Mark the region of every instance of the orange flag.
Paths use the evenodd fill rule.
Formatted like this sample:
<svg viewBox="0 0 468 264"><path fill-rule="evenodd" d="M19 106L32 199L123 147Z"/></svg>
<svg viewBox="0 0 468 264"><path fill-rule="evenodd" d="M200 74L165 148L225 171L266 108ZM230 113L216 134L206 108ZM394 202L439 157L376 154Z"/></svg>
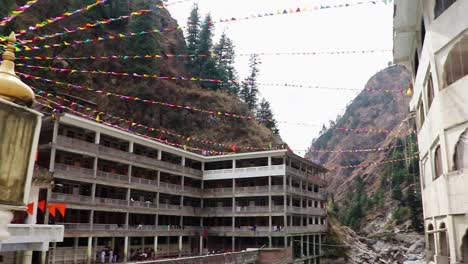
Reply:
<svg viewBox="0 0 468 264"><path fill-rule="evenodd" d="M45 200L42 200L38 202L38 209L40 209L44 214L45 210L45 206L46 206Z"/></svg>
<svg viewBox="0 0 468 264"><path fill-rule="evenodd" d="M34 203L29 203L27 206L27 213L31 215L33 214L34 208Z"/></svg>
<svg viewBox="0 0 468 264"><path fill-rule="evenodd" d="M56 215L56 205L54 204L49 204L48 206L49 212L52 216L53 217L57 216Z"/></svg>
<svg viewBox="0 0 468 264"><path fill-rule="evenodd" d="M66 204L55 204L56 210L63 216L61 217L65 217L66 208Z"/></svg>

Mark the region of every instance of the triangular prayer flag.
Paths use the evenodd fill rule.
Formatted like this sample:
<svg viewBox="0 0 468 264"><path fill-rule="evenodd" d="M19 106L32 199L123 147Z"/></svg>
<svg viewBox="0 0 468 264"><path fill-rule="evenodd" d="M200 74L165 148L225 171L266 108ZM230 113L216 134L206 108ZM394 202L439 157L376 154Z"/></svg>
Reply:
<svg viewBox="0 0 468 264"><path fill-rule="evenodd" d="M66 208L66 204L55 204L56 210L63 216L61 217L65 217Z"/></svg>
<svg viewBox="0 0 468 264"><path fill-rule="evenodd" d="M27 206L27 213L31 215L33 214L34 208L34 203L29 203Z"/></svg>
<svg viewBox="0 0 468 264"><path fill-rule="evenodd" d="M55 217L56 215L56 205L54 204L50 204L46 207L48 207L50 215L52 215L52 217Z"/></svg>
<svg viewBox="0 0 468 264"><path fill-rule="evenodd" d="M42 200L38 202L38 209L40 209L44 214L45 210L45 206L46 206L45 200Z"/></svg>

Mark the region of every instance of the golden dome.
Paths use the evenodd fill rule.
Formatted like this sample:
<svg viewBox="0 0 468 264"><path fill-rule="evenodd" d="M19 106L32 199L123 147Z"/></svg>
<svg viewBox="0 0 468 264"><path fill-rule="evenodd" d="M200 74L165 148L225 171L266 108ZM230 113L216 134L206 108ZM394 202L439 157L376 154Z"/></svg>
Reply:
<svg viewBox="0 0 468 264"><path fill-rule="evenodd" d="M0 66L0 97L18 104L30 107L33 105L35 96L34 93L30 87L21 81L15 73L15 67L14 62L15 58L14 49L14 44L17 40L13 31L8 38L8 44L6 49L2 56L3 60Z"/></svg>

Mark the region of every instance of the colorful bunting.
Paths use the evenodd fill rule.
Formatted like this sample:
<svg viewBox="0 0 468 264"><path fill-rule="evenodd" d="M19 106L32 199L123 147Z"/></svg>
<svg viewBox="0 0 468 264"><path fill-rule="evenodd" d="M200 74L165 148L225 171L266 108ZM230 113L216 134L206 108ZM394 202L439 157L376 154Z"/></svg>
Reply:
<svg viewBox="0 0 468 264"><path fill-rule="evenodd" d="M185 146L180 144L171 142L167 140L163 140L162 138L156 138L146 135L131 131L127 129L114 124L109 123L101 120L98 123L114 128L140 136L153 141L157 141L164 144L170 145L176 147L182 148ZM37 104L48 108L52 110L59 109L65 109L84 118L95 121L94 117L90 115L84 114L71 108L67 107L49 99L41 97L50 103L48 104L41 103L36 101ZM215 154L216 155L220 155L229 154L232 152L223 152L212 150L200 149L202 148L188 147L186 145L186 149L193 151L199 152L206 156ZM56 107L51 106L50 104L55 104Z"/></svg>
<svg viewBox="0 0 468 264"><path fill-rule="evenodd" d="M40 0L32 0L30 1L29 1L24 5L17 8L11 12L9 16L3 18L1 22L0 20L0 27L6 26L9 22L11 22L14 18L18 16L28 9L33 5L39 1Z"/></svg>
<svg viewBox="0 0 468 264"><path fill-rule="evenodd" d="M19 75L26 78L35 80L39 80L44 82L51 83L69 88L90 91L106 96L116 97L123 100L143 102L143 103L152 104L179 109L190 111L203 113L219 117L227 117L236 119L249 120L255 120L254 116L239 115L237 114L226 112L221 111L207 110L189 106L180 105L171 103L163 102L131 96L100 90L97 90L89 87L78 85L53 80L33 75L16 72ZM332 129L345 132L366 133L383 133L387 134L391 133L406 134L412 134L417 132L413 130L393 130L383 129L361 128L353 128L337 127ZM278 123L283 123L294 124L285 121L281 122ZM306 123L299 123L302 125L311 125ZM264 121L272 121L270 119Z"/></svg>
<svg viewBox="0 0 468 264"><path fill-rule="evenodd" d="M49 210L50 215L55 218L56 214L56 208L55 204L51 204L47 205L47 206Z"/></svg>
<svg viewBox="0 0 468 264"><path fill-rule="evenodd" d="M228 54L222 53L218 54L214 53L202 53L198 54L156 54L134 55L119 55L97 56L69 57L57 56L53 57L40 55L34 56L30 56L18 55L17 60L102 60L121 59L125 60L132 59L174 59L179 58L184 59L202 57L208 57L219 58L224 57ZM329 51L322 51L300 52L288 52L266 53L265 52L259 53L245 53L237 54L237 56L250 56L254 55L263 56L279 56L286 55L297 56L301 55L303 56L326 55L355 54L373 54L383 52L390 52L393 50L387 50L383 49L381 50L377 49L375 50L363 50Z"/></svg>
<svg viewBox="0 0 468 264"><path fill-rule="evenodd" d="M72 29L65 28L65 31L55 33L48 35L39 35L36 37L32 39L26 40L19 40L20 44L32 43L45 40L56 37L63 36L68 34L93 28L102 25L108 24L117 21L125 19L128 19L132 17L137 16L151 12L151 10L143 9L131 13L127 15L120 16L116 18L110 18L101 20L94 23L87 23ZM0 40L2 40L2 37L0 37Z"/></svg>
<svg viewBox="0 0 468 264"><path fill-rule="evenodd" d="M17 36L20 36L36 30L46 26L64 19L82 12L87 11L99 5L103 4L107 2L107 0L98 0L94 3L86 6L76 10L63 13L63 14L56 17L45 19L45 20L27 28L28 29L19 30Z"/></svg>
<svg viewBox="0 0 468 264"><path fill-rule="evenodd" d="M367 168L366 167L382 165L386 164L393 163L410 160L415 159L416 159L420 156L416 155L411 157L406 158L402 158L398 159L381 161L382 162L376 162L364 163L356 165L347 165L343 166L335 165L336 166L330 165L333 167L329 167L326 169L329 169L331 171L341 169L360 168L361 167Z"/></svg>
<svg viewBox="0 0 468 264"><path fill-rule="evenodd" d="M66 207L66 204L55 204L56 211L58 211L62 217L65 217L66 209L67 205Z"/></svg>
<svg viewBox="0 0 468 264"><path fill-rule="evenodd" d="M97 116L105 116L109 119L114 123L123 123L128 125L130 131L134 132L136 128L139 128L146 131L151 132L157 132L165 134L169 136L173 136L177 137L182 140L189 142L190 141L198 142L202 144L206 144L213 145L216 147L223 147L228 149L232 149L234 153L237 148L253 151L254 150L267 150L263 148L258 148L247 146L239 146L231 144L227 144L219 143L194 137L182 135L166 130L158 128L150 127L146 125L135 122L103 112L97 110L87 106L69 100L61 96L52 94L45 91L34 88L35 92L39 98L43 98L42 95L49 98L53 97L67 103L69 107L74 107L82 109L82 111L87 111L91 112ZM188 147L184 144L183 148L185 149ZM96 119L98 122L102 119ZM283 149L281 147L276 149Z"/></svg>
<svg viewBox="0 0 468 264"><path fill-rule="evenodd" d="M144 35L149 34L159 33L176 30L183 29L187 27L181 26L176 27L163 28L155 29L150 29L146 31L136 32L120 33L113 35L101 36L89 39L79 40L74 40L70 42L63 41L62 43L47 44L42 46L25 45L21 48L17 47L17 51L25 50L23 51L38 50L47 49L60 47L73 46L77 46L83 44L90 43L94 43L106 40L126 38ZM282 12L278 10L276 13L263 13L258 15L254 15L242 18L237 18L223 19L219 20L220 23L224 23L229 22L266 17L282 14L298 13L303 12L310 11L306 8L299 8L294 10L289 8L289 12L286 8ZM351 6L367 4L371 3L375 4L380 1L362 1L355 3L342 4L328 5L321 5L320 8L317 6L310 10L318 10L334 8L350 7ZM20 31L20 35L29 32L29 30ZM209 24L214 24L214 22L210 20ZM37 28L33 27L31 28L34 30ZM40 24L39 27L43 27ZM189 28L192 25L188 25ZM58 20L65 18L64 17ZM107 0L100 0L103 1Z"/></svg>
<svg viewBox="0 0 468 264"><path fill-rule="evenodd" d="M145 74L121 72L113 72L97 70L84 70L65 68L59 68L34 65L30 65L21 63L16 64L17 67L25 67L31 69L36 69L61 73L72 73L106 75L118 76L123 77L145 78L161 80L174 81L184 81L217 83L221 84L224 83L237 84L241 84L236 80L230 80L226 82L222 80L218 79L213 79L197 77L171 76L161 76L154 74ZM299 84L279 83L241 82L244 84L254 84L262 86L289 87L297 88L318 89L332 90L355 91L359 91L360 89L336 87L328 87L308 85ZM364 91L374 92L397 93L402 93L405 89L383 89L363 88Z"/></svg>

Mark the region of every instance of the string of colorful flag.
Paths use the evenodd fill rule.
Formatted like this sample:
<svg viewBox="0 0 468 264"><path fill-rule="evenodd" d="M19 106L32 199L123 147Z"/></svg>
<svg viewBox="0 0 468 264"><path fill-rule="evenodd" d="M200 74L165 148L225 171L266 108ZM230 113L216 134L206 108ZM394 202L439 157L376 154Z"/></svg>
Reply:
<svg viewBox="0 0 468 264"><path fill-rule="evenodd" d="M75 45L79 45L87 43L93 43L102 41L106 40L126 38L131 37L144 35L149 34L158 33L187 28L184 26L178 26L176 27L165 28L155 29L150 29L145 31L137 32L129 32L124 34L120 33L119 34L102 36L80 40L74 40L70 42L64 41L61 43L48 44L41 46L25 45L21 48L17 46L17 51L25 51L47 49L68 46ZM218 22L230 22L243 20L248 19L261 18L266 16L279 15L294 13L298 13L310 10L306 8L301 9L299 8L294 11L293 9L285 9L282 11L278 11L275 13L265 13L262 15L260 14L240 19L233 18L229 19L222 19ZM333 8L338 8L347 7L355 5L360 5L370 3L375 4L380 1L360 1L362 2L344 4L316 6L313 10L319 10ZM42 27L48 24L47 20L36 25L37 26ZM63 16L56 17L60 20L67 16ZM54 19L50 19L51 23L55 22ZM213 21L209 22L213 24ZM108 1L106 0L100 0L103 1ZM31 27L34 29L36 27Z"/></svg>
<svg viewBox="0 0 468 264"><path fill-rule="evenodd" d="M28 79L37 80L62 86L69 88L94 92L101 95L116 97L122 100L141 102L148 104L153 104L188 111L198 112L220 117L226 117L245 120L256 120L256 116L243 115L232 113L215 110L208 110L190 106L180 105L172 103L157 101L149 99L145 99L138 97L119 94L117 93L94 89L90 87L68 83L49 79L34 75L17 72L15 73ZM406 134L412 134L416 132L413 130L395 130L383 129L361 128L354 128L336 127L331 129L347 132L364 133L383 133L387 134L391 133ZM284 121L278 121L281 123L307 125L311 125L313 124L301 123L292 123ZM266 121L273 121L273 119L267 119Z"/></svg>
<svg viewBox="0 0 468 264"><path fill-rule="evenodd" d="M47 207L51 216L55 218L57 213L57 212L64 218L65 216L67 205L62 203L48 203ZM39 202L38 200L37 208L43 213L45 213L46 205L46 201L44 200L40 200ZM27 208L26 212L31 215L33 215L35 206L35 202L30 202L32 203L27 204Z"/></svg>
<svg viewBox="0 0 468 264"><path fill-rule="evenodd" d="M262 150L285 149L285 145L281 145L273 147L270 142L268 148L260 148L256 147L222 143L210 141L205 139L199 139L195 137L178 134L167 130L152 127L130 120L126 119L103 112L70 100L62 96L56 95L43 90L34 88L37 95L56 98L69 104L68 107L78 107L85 111L92 111L94 116L101 119L105 116L111 119L115 122L127 124L129 127L140 128L146 131L154 132L154 131L162 133L170 136L174 136L188 142L193 141L205 144L213 145L216 147L222 147L230 149L235 152L237 149L254 150L258 151ZM319 149L297 150L298 151L317 153L354 153L369 152L384 151L396 148L411 146L417 143L408 143L404 145L392 146L378 148L356 149L321 150Z"/></svg>
<svg viewBox="0 0 468 264"><path fill-rule="evenodd" d="M88 5L76 10L72 11L68 11L58 16L45 19L46 20L37 23L33 26L29 26L27 29L23 29L16 32L18 37L31 32L39 29L67 18L85 11L88 11L93 8L107 2L107 0L97 0L95 3Z"/></svg>
<svg viewBox="0 0 468 264"><path fill-rule="evenodd" d="M350 88L317 86L300 84L278 83L245 82L245 81L240 82L236 80L230 80L226 81L218 79L205 78L199 77L170 76L161 76L154 74L146 74L134 73L120 72L96 70L85 70L66 68L59 68L48 66L30 65L18 62L17 67L25 67L31 69L50 71L61 73L74 73L85 74L108 75L123 77L143 78L172 81L186 81L201 82L216 83L220 84L224 83L235 84L242 84L266 86L284 87L331 90L352 91L358 91L361 89ZM402 93L405 89L383 89L363 88L364 91L374 92L397 93Z"/></svg>
<svg viewBox="0 0 468 264"><path fill-rule="evenodd" d="M387 160L379 162L372 162L355 165L347 165L343 166L339 165L335 165L326 169L329 169L331 171L341 169L339 168L343 169L358 168L362 167L366 168L366 167L383 165L393 163L411 160L416 159L420 156L416 154L417 155L415 155L411 157L395 159L391 160Z"/></svg>
<svg viewBox="0 0 468 264"><path fill-rule="evenodd" d="M138 133L129 129L110 123L90 115L82 113L71 108L60 104L54 101L38 95L36 96L45 100L50 103L46 104L39 102L35 102L39 105L52 109L54 113L60 112L60 109L65 109L84 118L100 123L107 126L111 127L130 133L143 137L150 140L156 141L172 146L181 148L185 150L189 150L193 151L198 152L205 156L213 154L219 155L230 154L234 152L224 152L212 150L193 147L189 147L189 146L177 143L171 142L166 139L152 137L147 135ZM56 107L51 106L50 104L56 104Z"/></svg>
<svg viewBox="0 0 468 264"><path fill-rule="evenodd" d="M62 56L48 56L40 55L30 56L18 55L17 60L107 60L120 59L124 60L133 59L173 59L180 58L185 59L203 57L221 58L229 55L224 52L222 53L210 53L188 54L155 54L133 55L119 55L97 56L68 57ZM247 56L249 57L253 55L264 56L278 56L287 55L296 56L301 55L305 56L324 55L358 54L373 54L381 52L391 52L391 50L379 49L374 50L352 50L330 51L321 51L299 52L282 52L268 53L264 52L258 53L245 53L237 54L237 56Z"/></svg>
<svg viewBox="0 0 468 264"><path fill-rule="evenodd" d="M3 18L1 22L0 20L0 27L6 26L9 23L15 18L27 10L32 6L40 0L32 0L30 1L29 1L25 4L24 5L19 7L12 11L10 13L8 16Z"/></svg>
<svg viewBox="0 0 468 264"><path fill-rule="evenodd" d="M234 153L236 152L220 152L216 151L197 148L189 147L188 146L170 142L169 141L158 138L151 137L147 135L141 134L131 130L100 120L95 119L93 116L84 114L71 108L62 105L52 100L50 100L39 95L37 96L40 98L42 98L51 103L55 104L58 108L62 109L66 109L74 113L86 118L103 124L112 127L117 128L126 132L132 133L136 135L144 137L151 140L155 140L162 143L183 148L185 150L189 149L192 150L201 151L203 155L216 154L220 154L222 155ZM326 168L331 171L340 169L347 169L354 168L375 166L404 161L411 160L419 157L416 152L416 155L406 158L395 159L391 160L387 160L379 162L375 162L363 163L355 165L347 165L343 166L339 165L332 165L330 167ZM51 104L44 104L37 102L40 105L47 107L55 111L58 109L49 105ZM330 165L323 165L326 166L330 166Z"/></svg>
<svg viewBox="0 0 468 264"><path fill-rule="evenodd" d="M142 9L137 11L132 12L128 15L124 15L114 18L110 18L101 20L94 23L87 23L76 27L72 29L65 28L64 27L65 31L53 33L54 34L42 34L38 36L28 40L19 40L20 44L32 43L49 39L77 32L93 28L102 25L108 24L117 21L122 20L141 15L151 12L152 10ZM1 36L0 40L2 40Z"/></svg>
<svg viewBox="0 0 468 264"><path fill-rule="evenodd" d="M262 148L247 146L241 146L233 144L229 144L219 143L211 141L204 139L199 139L195 137L183 135L172 132L168 130L157 128L152 127L139 123L103 112L70 100L64 97L57 95L35 88L34 89L39 98L44 98L41 96L52 97L58 99L69 104L68 107L77 107L85 111L92 112L96 119L102 120L106 117L112 120L111 122L123 123L127 124L130 128L139 128L149 132L159 132L166 135L178 137L180 139L188 142L192 141L204 144L208 144L212 145L216 147L222 147L233 150L235 153L237 149L254 150L270 150L274 147L270 144L269 148ZM284 149L284 147L274 148L277 149Z"/></svg>
<svg viewBox="0 0 468 264"><path fill-rule="evenodd" d="M306 6L302 8L298 7L299 8L291 8L279 10L272 12L265 12L254 14L244 17L238 17L224 18L217 21L222 23L239 21L256 19L261 18L276 16L280 15L295 14L307 12L311 12L321 10L352 7L369 4L376 4L380 2L384 3L386 5L392 2L389 0L368 0L370 1L349 2L345 3L329 4L314 4L311 9Z"/></svg>

